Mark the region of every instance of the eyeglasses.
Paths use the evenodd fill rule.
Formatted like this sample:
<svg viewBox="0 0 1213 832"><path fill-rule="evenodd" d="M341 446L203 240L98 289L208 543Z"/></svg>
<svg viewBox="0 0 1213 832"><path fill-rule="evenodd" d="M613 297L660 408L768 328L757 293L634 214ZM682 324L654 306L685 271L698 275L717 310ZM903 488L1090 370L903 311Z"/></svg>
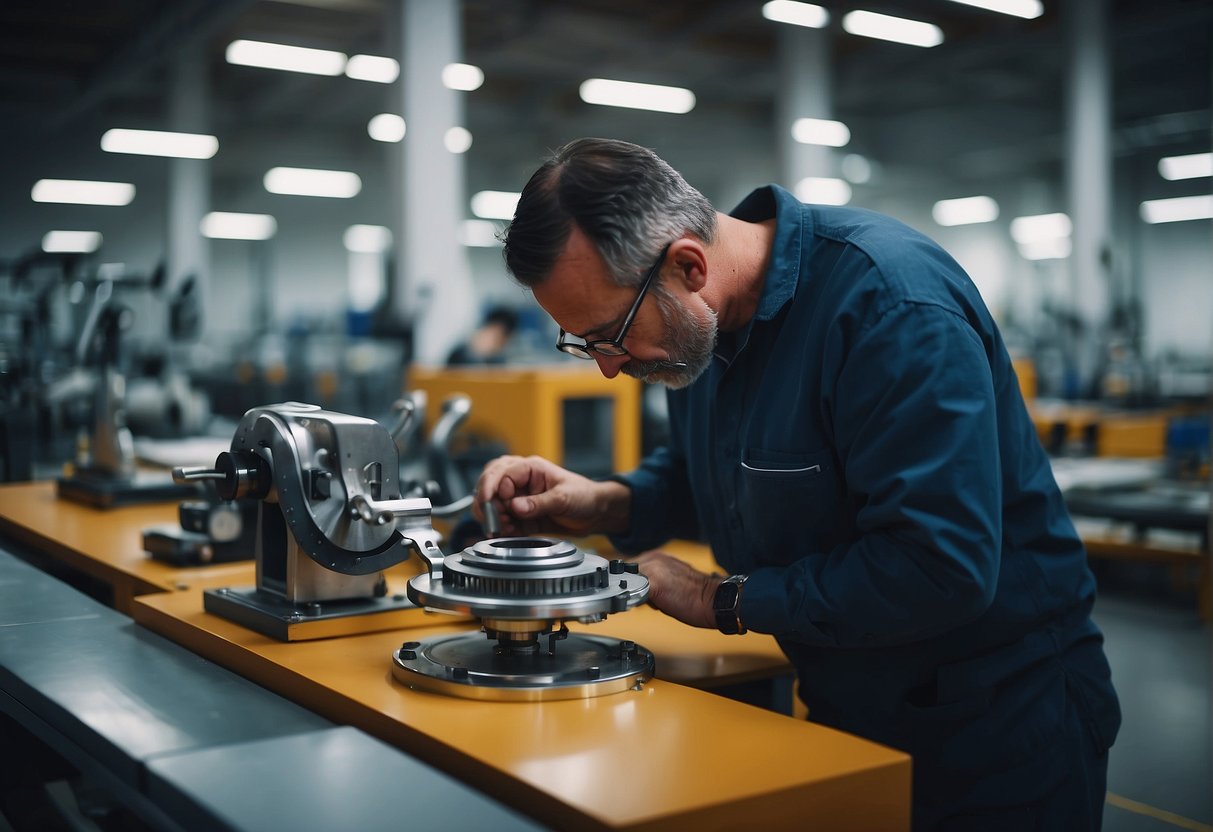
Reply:
<svg viewBox="0 0 1213 832"><path fill-rule="evenodd" d="M623 342L652 283L668 253L669 245L666 245L646 274L638 294L623 322L618 334L615 338L594 340L580 343L568 340L570 336L561 328L555 347L560 351L579 358L589 360L593 358L593 353L614 357L630 354Z"/></svg>

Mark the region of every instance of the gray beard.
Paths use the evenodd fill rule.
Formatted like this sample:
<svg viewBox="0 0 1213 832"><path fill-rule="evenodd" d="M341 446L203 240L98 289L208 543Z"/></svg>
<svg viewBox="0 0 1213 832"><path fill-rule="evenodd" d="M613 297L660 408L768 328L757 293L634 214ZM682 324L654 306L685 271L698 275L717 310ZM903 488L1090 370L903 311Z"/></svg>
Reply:
<svg viewBox="0 0 1213 832"><path fill-rule="evenodd" d="M707 320L701 322L676 304L663 293L658 293L656 299L668 334L662 345L670 356L670 360L642 361L633 358L621 368L624 373L647 383L659 383L671 389L681 389L693 383L709 366L717 338L718 325L715 313L710 308Z"/></svg>

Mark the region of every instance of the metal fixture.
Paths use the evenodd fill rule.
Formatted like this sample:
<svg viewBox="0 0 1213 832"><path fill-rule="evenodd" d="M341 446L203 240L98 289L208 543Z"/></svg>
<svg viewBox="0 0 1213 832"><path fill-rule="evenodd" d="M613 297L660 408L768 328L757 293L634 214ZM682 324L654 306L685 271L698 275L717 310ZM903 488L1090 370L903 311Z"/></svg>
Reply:
<svg viewBox="0 0 1213 832"><path fill-rule="evenodd" d="M653 654L633 642L568 631L567 619L592 624L645 601L649 585L634 563L607 559L579 549L570 542L538 537L491 538L444 558L423 551L430 570L409 580L407 596L420 606L477 616L484 632L405 642L393 655L393 673L398 680L415 688L471 698L526 701L585 698L638 688L654 674Z"/></svg>

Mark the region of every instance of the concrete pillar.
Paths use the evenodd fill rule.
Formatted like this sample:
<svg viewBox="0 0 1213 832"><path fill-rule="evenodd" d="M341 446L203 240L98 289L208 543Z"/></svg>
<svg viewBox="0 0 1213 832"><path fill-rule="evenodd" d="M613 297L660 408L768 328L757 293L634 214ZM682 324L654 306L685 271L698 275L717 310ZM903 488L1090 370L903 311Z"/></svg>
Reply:
<svg viewBox="0 0 1213 832"><path fill-rule="evenodd" d="M402 177L394 184L399 226L394 229L397 256L394 292L395 313L414 323L414 359L420 364L441 365L449 351L475 326L477 305L473 293L469 259L459 240L460 225L467 214L463 155L448 151L443 141L450 127L463 126L463 93L446 89L440 77L446 64L461 61L461 3L450 0L400 0L398 37L401 78L399 86L400 110L406 122L406 136L398 146L402 154Z"/></svg>
<svg viewBox="0 0 1213 832"><path fill-rule="evenodd" d="M1069 60L1066 83L1066 183L1069 214L1072 220L1071 278L1073 309L1084 328L1076 360L1081 388L1089 391L1102 357L1104 331L1109 317L1111 262L1110 232L1112 211L1111 84L1108 0L1069 0L1063 5Z"/></svg>
<svg viewBox="0 0 1213 832"><path fill-rule="evenodd" d="M778 74L776 100L776 138L779 163L778 182L786 188L793 189L800 180L806 177L835 177L834 148L802 144L793 139L791 129L796 119L803 117L833 119L831 44L828 29L815 29L792 25L778 25L777 31Z"/></svg>
<svg viewBox="0 0 1213 832"><path fill-rule="evenodd" d="M201 309L205 307L210 267L209 241L200 234L200 222L210 209L211 160L170 159L167 207L167 286L174 289L187 276L194 276ZM169 130L197 133L210 133L210 96L204 48L201 43L189 47L175 58L171 68L171 92L168 106Z"/></svg>

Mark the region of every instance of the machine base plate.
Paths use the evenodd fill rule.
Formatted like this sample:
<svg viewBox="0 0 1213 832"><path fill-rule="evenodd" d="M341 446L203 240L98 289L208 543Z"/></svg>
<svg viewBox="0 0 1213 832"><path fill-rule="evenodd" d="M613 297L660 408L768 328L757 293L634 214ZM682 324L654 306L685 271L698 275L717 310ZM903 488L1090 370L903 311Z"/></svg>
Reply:
<svg viewBox="0 0 1213 832"><path fill-rule="evenodd" d="M531 654L498 655L498 643L480 632L431 639L424 642L407 642L393 654L392 673L398 681L417 689L474 699L515 701L542 701L564 699L583 699L637 689L654 675L654 659L651 652L633 643L611 638L577 633L555 642L555 653L547 652L547 637L540 638L541 649Z"/></svg>
<svg viewBox="0 0 1213 832"><path fill-rule="evenodd" d="M211 589L204 591L204 610L281 641L296 641L373 632L434 623L431 615L401 595L390 595L380 598L354 599L303 604L295 604L251 587Z"/></svg>

